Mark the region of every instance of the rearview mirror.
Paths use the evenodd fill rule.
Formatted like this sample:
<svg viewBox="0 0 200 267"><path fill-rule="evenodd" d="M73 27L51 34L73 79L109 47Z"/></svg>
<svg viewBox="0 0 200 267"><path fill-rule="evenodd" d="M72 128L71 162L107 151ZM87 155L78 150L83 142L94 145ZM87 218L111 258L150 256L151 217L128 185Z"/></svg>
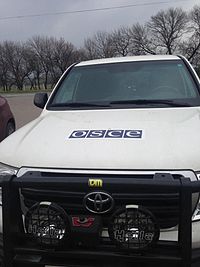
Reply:
<svg viewBox="0 0 200 267"><path fill-rule="evenodd" d="M36 93L34 97L34 105L42 109L43 109L47 102L48 98L48 94L46 93Z"/></svg>

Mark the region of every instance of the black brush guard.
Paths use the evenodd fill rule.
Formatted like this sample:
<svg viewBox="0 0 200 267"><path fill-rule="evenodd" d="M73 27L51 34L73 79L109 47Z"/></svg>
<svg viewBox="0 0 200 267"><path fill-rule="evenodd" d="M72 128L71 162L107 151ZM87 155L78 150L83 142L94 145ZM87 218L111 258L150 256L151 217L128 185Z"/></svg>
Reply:
<svg viewBox="0 0 200 267"><path fill-rule="evenodd" d="M200 181L192 181L186 177L180 177L176 179L169 173L159 173L155 174L153 179L128 179L124 178L109 179L109 174L104 181L108 186L118 188L122 186L126 187L134 193L162 193L164 194L177 193L179 200L179 214L178 241L159 241L153 249L144 253L124 253L112 249L101 247L88 250L81 249L77 250L71 249L60 251L49 249L40 248L37 246L29 247L26 243L22 216L20 195L19 193L20 189L27 188L39 189L43 187L52 190L55 188L75 188L78 184L86 188L89 177L72 177L68 174L64 177L43 177L40 175L29 173L21 177L11 176L0 176L0 186L2 186L3 220L3 258L5 267L26 266L43 266L47 265L58 266L94 266L98 262L100 267L113 262L116 267L116 263L129 264L136 266L135 264L145 264L144 266L172 266L190 267L195 263L200 262L200 249L192 249L192 225L191 221L192 213L192 194L200 192ZM92 175L93 178L99 178L99 176Z"/></svg>

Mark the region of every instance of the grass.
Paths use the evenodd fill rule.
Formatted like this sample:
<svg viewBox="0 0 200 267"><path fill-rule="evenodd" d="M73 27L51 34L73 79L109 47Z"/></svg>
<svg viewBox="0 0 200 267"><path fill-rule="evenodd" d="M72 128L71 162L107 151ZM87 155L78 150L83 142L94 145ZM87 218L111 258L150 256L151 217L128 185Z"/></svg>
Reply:
<svg viewBox="0 0 200 267"><path fill-rule="evenodd" d="M6 94L26 94L31 93L46 92L50 92L52 91L52 87L51 89L50 85L48 89L34 89L26 88L22 90L20 90L16 88L6 91L3 90L3 88L0 88L0 93L1 95Z"/></svg>

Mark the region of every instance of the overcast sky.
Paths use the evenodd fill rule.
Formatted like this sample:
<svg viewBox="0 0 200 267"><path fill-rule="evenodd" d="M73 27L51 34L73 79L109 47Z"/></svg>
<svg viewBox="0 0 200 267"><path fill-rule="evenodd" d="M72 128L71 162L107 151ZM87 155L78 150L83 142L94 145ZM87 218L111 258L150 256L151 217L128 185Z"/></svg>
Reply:
<svg viewBox="0 0 200 267"><path fill-rule="evenodd" d="M142 23L148 20L152 15L156 14L159 10L171 7L181 7L188 12L195 5L200 4L200 0L116 0L0 0L0 41L7 40L13 40L24 41L36 35L41 35L58 37L63 37L78 47L82 45L85 39L92 36L96 31L110 31L121 26L130 26L135 23L139 22ZM119 6L136 4L140 5L144 3L146 5L126 8L102 11L68 14L52 15L33 17L6 19L6 17L19 16L48 13L71 11ZM169 3L159 3L160 2L171 2Z"/></svg>

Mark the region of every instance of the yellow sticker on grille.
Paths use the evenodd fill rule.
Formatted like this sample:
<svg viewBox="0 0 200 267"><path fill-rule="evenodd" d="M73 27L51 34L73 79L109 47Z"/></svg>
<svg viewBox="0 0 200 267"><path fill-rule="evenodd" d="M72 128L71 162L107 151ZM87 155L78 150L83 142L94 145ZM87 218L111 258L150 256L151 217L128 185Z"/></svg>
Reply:
<svg viewBox="0 0 200 267"><path fill-rule="evenodd" d="M89 187L102 187L103 185L103 180L101 179L89 179L88 182Z"/></svg>

